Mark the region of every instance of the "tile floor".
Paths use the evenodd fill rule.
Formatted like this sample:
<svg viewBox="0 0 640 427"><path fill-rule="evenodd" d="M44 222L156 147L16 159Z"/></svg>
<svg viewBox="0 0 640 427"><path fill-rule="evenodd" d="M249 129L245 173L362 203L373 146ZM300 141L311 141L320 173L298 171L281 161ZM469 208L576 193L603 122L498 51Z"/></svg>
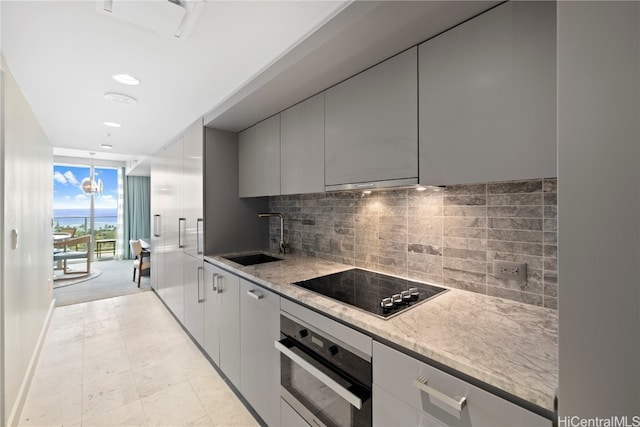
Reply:
<svg viewBox="0 0 640 427"><path fill-rule="evenodd" d="M255 420L181 328L152 291L56 308L37 368L19 422L21 426L257 426Z"/></svg>

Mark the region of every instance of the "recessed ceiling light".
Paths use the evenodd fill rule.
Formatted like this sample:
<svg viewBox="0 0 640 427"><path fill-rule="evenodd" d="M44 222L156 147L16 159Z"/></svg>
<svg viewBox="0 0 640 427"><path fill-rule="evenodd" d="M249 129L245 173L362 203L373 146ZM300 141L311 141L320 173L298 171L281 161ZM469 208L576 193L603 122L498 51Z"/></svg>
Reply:
<svg viewBox="0 0 640 427"><path fill-rule="evenodd" d="M129 74L124 73L122 74L116 74L112 75L112 79L117 82L127 85L138 85L140 82L140 80L133 76Z"/></svg>
<svg viewBox="0 0 640 427"><path fill-rule="evenodd" d="M111 149L114 147L110 144L101 144L101 148L106 149Z"/></svg>
<svg viewBox="0 0 640 427"><path fill-rule="evenodd" d="M123 126L121 124L116 122L111 122L107 121L102 123L104 124L102 125L109 127L115 128L119 128Z"/></svg>
<svg viewBox="0 0 640 427"><path fill-rule="evenodd" d="M136 104L137 100L134 98L128 95L120 93L114 92L108 92L104 94L104 98L109 101L116 103L127 104Z"/></svg>

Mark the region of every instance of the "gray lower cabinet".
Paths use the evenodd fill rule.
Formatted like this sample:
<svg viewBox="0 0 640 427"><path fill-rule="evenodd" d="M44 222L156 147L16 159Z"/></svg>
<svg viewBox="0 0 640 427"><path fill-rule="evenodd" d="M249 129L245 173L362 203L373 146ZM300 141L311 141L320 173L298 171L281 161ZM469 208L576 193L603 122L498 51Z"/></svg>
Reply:
<svg viewBox="0 0 640 427"><path fill-rule="evenodd" d="M199 345L203 345L204 341L204 300L203 263L202 259L193 257L187 254L181 254L184 260L183 267L184 297L184 326L189 332Z"/></svg>
<svg viewBox="0 0 640 427"><path fill-rule="evenodd" d="M180 322L184 324L184 301L183 264L184 260L181 242L181 235L184 224L182 196L183 179L184 179L182 164L184 140L180 137L162 153L165 165L166 181L169 185L165 190L165 207L163 219L164 245L157 249L164 254L164 277L165 291L161 294L165 303Z"/></svg>
<svg viewBox="0 0 640 427"><path fill-rule="evenodd" d="M290 406L284 400L280 399L280 410L281 420L280 427L306 427L310 425Z"/></svg>
<svg viewBox="0 0 640 427"><path fill-rule="evenodd" d="M374 384L372 388L374 405L372 417L374 426L379 427L414 427L418 426L425 427L437 426L440 427L444 425L438 422L434 419L415 409L396 397L392 395L380 387Z"/></svg>
<svg viewBox="0 0 640 427"><path fill-rule="evenodd" d="M417 48L413 47L325 91L325 181L327 187L349 184L414 178L417 183L418 171L418 137Z"/></svg>
<svg viewBox="0 0 640 427"><path fill-rule="evenodd" d="M419 419L425 425L460 426L485 426L489 427L512 426L530 427L537 426L552 426L552 421L545 418L442 371L382 344L373 342L373 381L374 385L373 410L373 426L391 426L420 425L414 422ZM405 415L394 405L385 399L389 394L406 407L413 408L411 414Z"/></svg>
<svg viewBox="0 0 640 427"><path fill-rule="evenodd" d="M274 346L274 342L280 339L280 296L243 279L240 279L240 308L241 346L240 358L241 362L241 382L240 391L255 410L269 426L280 426L280 360L279 353Z"/></svg>
<svg viewBox="0 0 640 427"><path fill-rule="evenodd" d="M324 173L325 168L324 161L325 130L324 101L324 93L320 93L286 110L281 113L281 194L319 193L324 191L325 184Z"/></svg>
<svg viewBox="0 0 640 427"><path fill-rule="evenodd" d="M515 2L502 4L444 33L419 45L419 127L420 183L424 185L444 185L541 178L557 176L556 145L556 8L555 2Z"/></svg>
<svg viewBox="0 0 640 427"><path fill-rule="evenodd" d="M241 367L239 354L241 349L240 340L240 279L235 275L205 262L204 292L205 302L204 348L206 352L228 378L236 387L240 389Z"/></svg>
<svg viewBox="0 0 640 427"><path fill-rule="evenodd" d="M280 113L268 118L249 128L239 134L239 197L254 197L276 195L280 195Z"/></svg>

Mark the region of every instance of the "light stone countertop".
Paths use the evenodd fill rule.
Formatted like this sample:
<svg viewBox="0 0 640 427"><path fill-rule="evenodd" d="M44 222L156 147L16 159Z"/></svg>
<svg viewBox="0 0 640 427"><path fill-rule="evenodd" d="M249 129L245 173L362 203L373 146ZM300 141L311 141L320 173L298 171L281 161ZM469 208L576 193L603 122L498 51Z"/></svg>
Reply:
<svg viewBox="0 0 640 427"><path fill-rule="evenodd" d="M354 326L372 335L380 337L552 412L558 380L558 340L557 311L455 289L451 290L387 320L295 286L291 283L349 269L354 267L314 258L286 254L285 260L251 266L242 266L218 256L205 256L205 260L294 300Z"/></svg>

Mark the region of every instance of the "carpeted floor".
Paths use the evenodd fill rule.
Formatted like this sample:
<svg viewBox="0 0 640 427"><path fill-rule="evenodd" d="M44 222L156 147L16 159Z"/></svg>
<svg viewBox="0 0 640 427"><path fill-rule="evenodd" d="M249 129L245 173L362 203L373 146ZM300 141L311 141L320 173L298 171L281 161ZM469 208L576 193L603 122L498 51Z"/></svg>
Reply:
<svg viewBox="0 0 640 427"><path fill-rule="evenodd" d="M110 260L106 261L96 261L92 264L92 268L103 273L95 277L69 285L63 286L54 285L53 295L56 300L56 306L63 306L141 292L150 291L150 277L143 274L140 288L137 288L137 282L132 282L133 268L133 260L127 260L119 261L115 260Z"/></svg>

